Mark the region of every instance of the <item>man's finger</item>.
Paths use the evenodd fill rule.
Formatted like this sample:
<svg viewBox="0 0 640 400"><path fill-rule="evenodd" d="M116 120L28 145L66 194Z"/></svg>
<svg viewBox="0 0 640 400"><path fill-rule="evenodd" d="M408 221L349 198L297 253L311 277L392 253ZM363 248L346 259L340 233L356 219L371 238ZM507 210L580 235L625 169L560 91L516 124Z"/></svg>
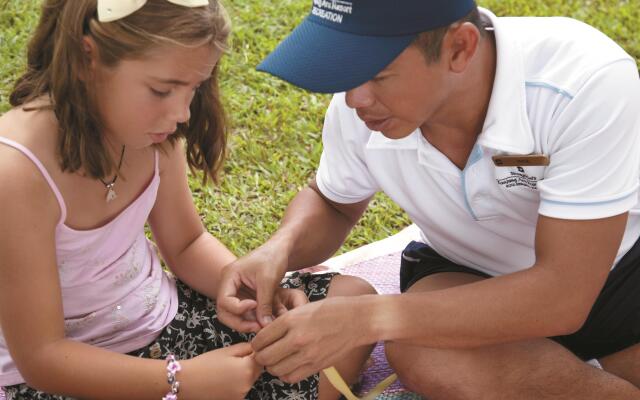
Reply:
<svg viewBox="0 0 640 400"><path fill-rule="evenodd" d="M272 302L272 310L274 319L280 315L287 311L287 305L288 299L285 291L283 294L283 289L279 288L274 292L274 296Z"/></svg>
<svg viewBox="0 0 640 400"><path fill-rule="evenodd" d="M253 348L256 353L256 357L257 361L266 366L271 366L279 362L294 353L297 349L286 340L286 335L287 331L283 324L279 324L280 320L276 320L275 322L264 328L258 333L251 343Z"/></svg>
<svg viewBox="0 0 640 400"><path fill-rule="evenodd" d="M290 296L290 306L291 308L295 308L303 305L309 303L309 300L306 295L302 290L295 289L291 289L289 294Z"/></svg>
<svg viewBox="0 0 640 400"><path fill-rule="evenodd" d="M219 285L218 292L218 298L225 297L237 297L237 294L242 285L241 279L237 273L225 273Z"/></svg>
<svg viewBox="0 0 640 400"><path fill-rule="evenodd" d="M288 309L284 303L278 298L276 298L274 308L275 316L277 317L281 315L282 315L288 311Z"/></svg>
<svg viewBox="0 0 640 400"><path fill-rule="evenodd" d="M276 288L271 282L265 282L265 280L259 280L257 283L257 292L256 296L257 300L257 306L256 313L258 318L258 322L264 327L272 322L274 313L273 307L274 295Z"/></svg>
<svg viewBox="0 0 640 400"><path fill-rule="evenodd" d="M238 290L236 296L237 297L243 299L256 299L256 295L255 291L249 288L244 285L242 285Z"/></svg>
<svg viewBox="0 0 640 400"><path fill-rule="evenodd" d="M241 320L243 321L239 323L237 328L232 327L232 329L242 333L255 333L260 332L261 328L260 324L254 321L249 321Z"/></svg>
<svg viewBox="0 0 640 400"><path fill-rule="evenodd" d="M257 317L254 309L247 311L244 313L242 315L243 320L253 322L257 322Z"/></svg>
<svg viewBox="0 0 640 400"><path fill-rule="evenodd" d="M241 332L256 332L260 330L261 326L254 318L245 318L246 314L253 313L257 304L254 300L240 300L236 298L227 298L218 303L217 315L220 321L234 330Z"/></svg>
<svg viewBox="0 0 640 400"><path fill-rule="evenodd" d="M296 370L306 364L306 362L303 357L302 353L297 352L288 356L276 363L267 367L267 371L271 374L278 377L290 375L296 372Z"/></svg>
<svg viewBox="0 0 640 400"><path fill-rule="evenodd" d="M239 316L234 315L229 313L222 313L218 312L218 317L220 321L232 329L239 332L246 333L252 332L254 333L258 332L261 328L260 324L255 321L246 320Z"/></svg>
<svg viewBox="0 0 640 400"><path fill-rule="evenodd" d="M318 372L317 368L310 364L306 364L301 366L290 374L285 375L283 376L279 376L280 379L287 383L291 383L291 384L299 382Z"/></svg>
<svg viewBox="0 0 640 400"><path fill-rule="evenodd" d="M309 301L306 295L302 290L296 289L280 289L277 296L274 297L274 308L275 316L280 316L290 310L308 303Z"/></svg>
<svg viewBox="0 0 640 400"><path fill-rule="evenodd" d="M257 304L255 300L248 299L240 300L239 298L231 296L227 297L218 297L217 308L235 315L241 315L250 310L256 308Z"/></svg>

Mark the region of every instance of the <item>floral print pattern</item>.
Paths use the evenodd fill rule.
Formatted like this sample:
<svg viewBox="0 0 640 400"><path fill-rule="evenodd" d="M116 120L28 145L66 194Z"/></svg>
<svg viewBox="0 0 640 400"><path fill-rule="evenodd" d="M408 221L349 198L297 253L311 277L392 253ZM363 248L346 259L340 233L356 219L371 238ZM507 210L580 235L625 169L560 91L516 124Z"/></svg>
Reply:
<svg viewBox="0 0 640 400"><path fill-rule="evenodd" d="M177 314L174 319L151 344L143 348L129 353L134 356L148 358L163 359L172 352L178 360L192 358L209 351L237 343L250 341L254 335L236 332L222 324L217 317L215 301L203 296L179 281L177 282L179 305ZM258 379L246 398L250 400L314 400L318 398L318 373L296 384L288 384L265 372ZM314 275L307 273L294 273L283 280L282 287L303 289L310 301L314 301L326 298L333 273ZM34 389L24 384L5 387L6 400L73 400L73 398L45 393Z"/></svg>

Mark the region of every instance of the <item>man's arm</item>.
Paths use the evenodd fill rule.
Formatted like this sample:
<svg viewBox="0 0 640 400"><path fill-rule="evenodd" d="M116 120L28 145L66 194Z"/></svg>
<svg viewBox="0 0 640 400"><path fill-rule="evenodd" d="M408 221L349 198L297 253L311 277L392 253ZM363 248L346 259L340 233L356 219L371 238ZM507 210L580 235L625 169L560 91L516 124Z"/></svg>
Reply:
<svg viewBox="0 0 640 400"><path fill-rule="evenodd" d="M575 221L555 219L541 216L537 224L536 245L536 263L529 269L512 274L440 291L389 297L372 301L374 311L370 322L372 336L369 340L394 340L430 347L472 347L573 333L583 325L607 277L621 242L627 218L627 213L618 216L597 220Z"/></svg>
<svg viewBox="0 0 640 400"><path fill-rule="evenodd" d="M448 348L468 348L573 333L583 324L608 275L622 238L627 218L627 213L613 217L595 220L573 221L540 217L537 228L535 265L524 271L438 291L392 295L360 296L357 302L341 298L333 298L300 307L284 315L258 334L252 343L258 362L267 366L269 371L287 381L296 381L333 364L352 348L380 341L395 341L427 347Z"/></svg>
<svg viewBox="0 0 640 400"><path fill-rule="evenodd" d="M280 227L270 240L249 254L232 263L225 268L222 278L217 299L219 316L222 322L239 331L257 331L272 321L276 310L282 306L276 292L280 282L287 271L314 265L327 259L337 250L368 205L369 199L353 204L339 204L331 201L321 194L314 181L306 188L297 194L288 207Z"/></svg>
<svg viewBox="0 0 640 400"><path fill-rule="evenodd" d="M308 187L300 191L288 207L280 227L265 246L273 246L288 255L288 270L296 270L308 266L313 266L327 259L338 250L353 227L367 208L370 199L352 204L341 204L331 201L323 195L318 188L315 180L312 180Z"/></svg>

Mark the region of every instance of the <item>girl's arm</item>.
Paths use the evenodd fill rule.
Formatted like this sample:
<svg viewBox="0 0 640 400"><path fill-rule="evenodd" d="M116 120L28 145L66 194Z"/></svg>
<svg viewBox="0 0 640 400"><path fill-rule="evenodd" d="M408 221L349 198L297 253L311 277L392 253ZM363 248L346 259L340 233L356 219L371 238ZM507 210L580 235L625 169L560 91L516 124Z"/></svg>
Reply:
<svg viewBox="0 0 640 400"><path fill-rule="evenodd" d="M69 394L77 397L158 399L167 393L169 387L166 381L163 361L138 359L102 350L65 339L61 293L57 268L54 235L60 212L57 201L44 179L31 162L13 150L4 147L0 152L0 181L2 185L0 198L0 325L12 357L21 373L29 385L43 391Z"/></svg>
<svg viewBox="0 0 640 400"><path fill-rule="evenodd" d="M28 385L41 391L79 398L104 399L160 399L169 391L164 361L138 358L109 351L65 338L62 296L56 263L55 228L60 216L58 203L43 177L29 160L14 150L0 147L0 304L0 325L11 356ZM250 345L245 343L210 352L186 361L181 361L183 369L178 374L181 400L215 398L241 399L262 370L252 358ZM231 381L239 385L227 385Z"/></svg>
<svg viewBox="0 0 640 400"><path fill-rule="evenodd" d="M192 194L188 186L186 157L183 142L179 140L173 148L167 143L163 145L165 152L160 152L160 170L161 182L156 202L149 218L149 222L156 242L164 259L174 274L182 281L199 292L210 298L215 299L217 295L217 288L222 268L237 258L219 241L206 231L203 225L193 202Z"/></svg>

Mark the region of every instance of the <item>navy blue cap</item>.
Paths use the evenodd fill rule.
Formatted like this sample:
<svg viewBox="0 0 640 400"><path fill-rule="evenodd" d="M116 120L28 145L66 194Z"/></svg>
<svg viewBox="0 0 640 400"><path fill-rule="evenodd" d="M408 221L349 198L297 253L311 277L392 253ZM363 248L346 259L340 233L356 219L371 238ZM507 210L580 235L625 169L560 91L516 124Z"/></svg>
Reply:
<svg viewBox="0 0 640 400"><path fill-rule="evenodd" d="M257 68L283 79L295 85L314 92L335 93L352 89L373 78L413 42L419 33L449 25L471 12L476 5L474 0L313 0L311 12L303 21Z"/></svg>

